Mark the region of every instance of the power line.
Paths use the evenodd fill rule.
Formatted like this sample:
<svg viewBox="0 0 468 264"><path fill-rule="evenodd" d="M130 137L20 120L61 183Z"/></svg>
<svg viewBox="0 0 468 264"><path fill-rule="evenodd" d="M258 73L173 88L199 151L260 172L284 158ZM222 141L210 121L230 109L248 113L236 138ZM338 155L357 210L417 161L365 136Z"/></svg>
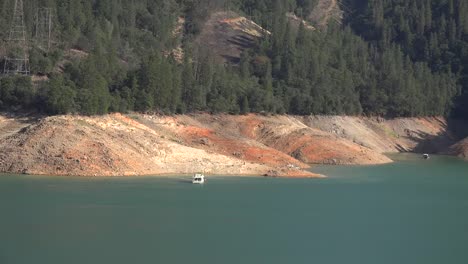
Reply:
<svg viewBox="0 0 468 264"><path fill-rule="evenodd" d="M39 7L37 11L36 17L35 36L36 46L44 51L48 52L51 47L51 43L52 25L53 27L52 20L52 8Z"/></svg>
<svg viewBox="0 0 468 264"><path fill-rule="evenodd" d="M4 68L4 74L16 74L29 75L30 72L29 67L29 63L28 46L26 38L26 28L24 22L24 17L23 0L15 0L12 21L8 38L7 42L7 46L9 50L6 55L4 61L5 61Z"/></svg>

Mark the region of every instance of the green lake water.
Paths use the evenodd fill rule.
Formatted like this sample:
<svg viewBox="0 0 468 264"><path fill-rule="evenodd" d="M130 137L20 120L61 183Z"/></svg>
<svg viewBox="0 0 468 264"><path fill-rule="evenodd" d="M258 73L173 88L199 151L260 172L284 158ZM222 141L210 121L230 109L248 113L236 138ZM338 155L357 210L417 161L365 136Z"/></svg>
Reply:
<svg viewBox="0 0 468 264"><path fill-rule="evenodd" d="M278 263L359 264L468 264L468 163L454 158L438 157L425 161L418 156L399 156L396 163L382 166L316 167L314 171L329 175L326 179L212 178L203 186L195 186L183 179L135 178L73 178L1 175L0 180L0 264L117 264L121 263L204 264Z"/></svg>

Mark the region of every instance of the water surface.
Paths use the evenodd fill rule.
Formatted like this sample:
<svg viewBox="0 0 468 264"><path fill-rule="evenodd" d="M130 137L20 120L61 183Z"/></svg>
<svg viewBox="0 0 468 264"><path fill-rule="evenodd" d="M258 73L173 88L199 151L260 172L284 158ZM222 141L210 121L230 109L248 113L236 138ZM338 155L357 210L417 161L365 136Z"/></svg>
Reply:
<svg viewBox="0 0 468 264"><path fill-rule="evenodd" d="M384 264L388 263L435 264L468 263L468 163L453 158L435 157L428 161L421 160L419 156L396 156L397 162L389 165L364 167L360 166L317 167L314 171L331 176L327 179L214 178L210 178L206 186L195 186L182 179L134 178L73 178L0 175L0 264L6 264L141 263L189 263L193 264L246 263L259 263Z"/></svg>

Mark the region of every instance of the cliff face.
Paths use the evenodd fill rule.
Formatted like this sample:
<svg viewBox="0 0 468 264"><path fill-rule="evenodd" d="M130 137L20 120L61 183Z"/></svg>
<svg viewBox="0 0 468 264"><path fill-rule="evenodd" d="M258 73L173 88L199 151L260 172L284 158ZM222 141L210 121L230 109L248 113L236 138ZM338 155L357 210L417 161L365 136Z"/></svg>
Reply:
<svg viewBox="0 0 468 264"><path fill-rule="evenodd" d="M135 114L127 115L116 114L100 117L62 116L33 119L0 117L0 172L56 175L111 176L169 174L189 174L201 171L208 173L226 175L254 175L315 177L320 176L306 171L310 164L380 164L392 161L381 153L414 150L425 141L442 137L450 138L445 132L446 123L444 119L431 118L386 120L374 118L340 117L331 116L315 117L269 116L250 115L244 116L214 115L203 114L174 116L156 116Z"/></svg>

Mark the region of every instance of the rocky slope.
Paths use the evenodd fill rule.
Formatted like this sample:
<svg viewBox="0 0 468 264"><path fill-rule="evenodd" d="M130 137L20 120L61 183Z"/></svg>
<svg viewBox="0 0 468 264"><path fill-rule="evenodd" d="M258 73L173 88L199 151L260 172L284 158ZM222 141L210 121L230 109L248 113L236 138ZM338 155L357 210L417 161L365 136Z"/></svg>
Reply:
<svg viewBox="0 0 468 264"><path fill-rule="evenodd" d="M199 53L207 53L214 54L218 62L238 62L244 50L255 47L259 39L271 34L270 32L264 29L253 21L248 19L233 12L213 12L205 23L201 32L195 41L195 45Z"/></svg>
<svg viewBox="0 0 468 264"><path fill-rule="evenodd" d="M179 174L189 174L200 171L213 174L232 175L254 175L315 177L320 176L307 171L309 164L378 164L392 162L382 153L417 150L428 141L438 140L451 146L455 141L446 130L446 120L439 118L407 119L386 120L375 118L339 117L333 116L309 117L245 115L241 116L199 114L176 116L161 116L134 114L127 115L116 114L100 117L64 116L37 118L0 116L0 172L58 175L109 176Z"/></svg>

